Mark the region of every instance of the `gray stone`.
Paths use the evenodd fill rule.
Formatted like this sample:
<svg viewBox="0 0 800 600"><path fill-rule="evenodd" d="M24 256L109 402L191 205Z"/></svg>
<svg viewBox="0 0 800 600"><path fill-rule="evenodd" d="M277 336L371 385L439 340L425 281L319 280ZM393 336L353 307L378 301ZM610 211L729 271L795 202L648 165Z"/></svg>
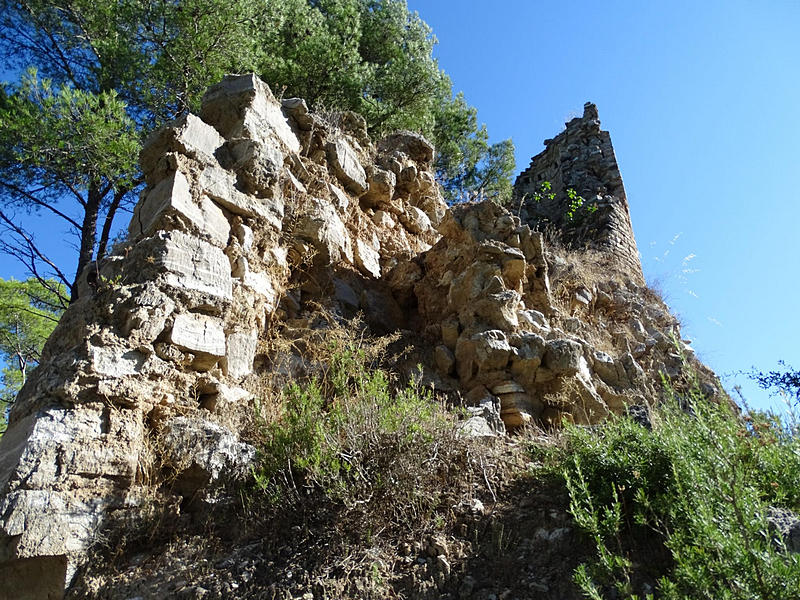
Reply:
<svg viewBox="0 0 800 600"><path fill-rule="evenodd" d="M768 508L768 521L770 528L775 533L776 540L785 545L787 550L793 553L800 553L800 517L795 513L785 508L773 507Z"/></svg>
<svg viewBox="0 0 800 600"><path fill-rule="evenodd" d="M290 115L301 130L306 131L311 130L314 120L309 114L308 106L305 100L301 98L288 98L281 101L284 112Z"/></svg>
<svg viewBox="0 0 800 600"><path fill-rule="evenodd" d="M239 224L234 231L235 236L244 252L248 252L253 248L254 238L253 230L245 224Z"/></svg>
<svg viewBox="0 0 800 600"><path fill-rule="evenodd" d="M81 405L73 408L50 406L21 418L13 419L0 441L0 538L0 562L15 561L1 569L16 569L17 559L29 559L33 565L43 557L61 557L62 588L72 577L78 556L92 543L106 507L115 500L103 482L116 480L123 487L131 484L138 466L142 432L141 414L131 411ZM81 488L88 485L94 486L91 494L81 493ZM18 587L18 591L24 598L29 588Z"/></svg>
<svg viewBox="0 0 800 600"><path fill-rule="evenodd" d="M518 315L518 310L521 299L520 294L514 290L505 290L500 292L488 295L476 303L474 307L475 313L481 317L491 327L507 331L511 331L515 329L519 326Z"/></svg>
<svg viewBox="0 0 800 600"><path fill-rule="evenodd" d="M244 274L242 278L242 285L256 293L265 301L265 307L268 312L272 312L276 308L278 300L278 292L275 288L272 278L266 273L251 271L248 269Z"/></svg>
<svg viewBox="0 0 800 600"><path fill-rule="evenodd" d="M572 303L573 306L580 305L587 307L589 306L593 298L592 293L588 289L584 287L579 287L575 292L573 296Z"/></svg>
<svg viewBox="0 0 800 600"><path fill-rule="evenodd" d="M639 319L633 318L629 321L630 328L636 340L640 342L644 342L648 337L648 333Z"/></svg>
<svg viewBox="0 0 800 600"><path fill-rule="evenodd" d="M203 98L201 113L203 120L214 125L220 133L228 139L247 138L267 142L271 140L281 144L289 151L295 153L300 152L300 144L282 111L281 106L274 97L266 84L253 74L245 75L228 75L219 83L209 88Z"/></svg>
<svg viewBox="0 0 800 600"><path fill-rule="evenodd" d="M405 325L405 315L390 292L384 289L368 287L361 292L360 299L360 305L371 328L381 334L397 330Z"/></svg>
<svg viewBox="0 0 800 600"><path fill-rule="evenodd" d="M354 248L355 265L363 272L377 279L381 277L380 257L380 253L360 238L356 238Z"/></svg>
<svg viewBox="0 0 800 600"><path fill-rule="evenodd" d="M225 141L213 127L207 124L194 114L187 113L150 135L144 144L140 154L140 161L143 173L148 174L155 170L157 164L167 152L178 152L196 160L205 165L212 165L217 163L215 156Z"/></svg>
<svg viewBox="0 0 800 600"><path fill-rule="evenodd" d="M247 193L262 196L275 196L274 186L284 171L284 164L285 154L278 145L274 144L271 140L267 143L249 139L243 139L229 144L229 151L234 161L233 169L238 174L240 182Z"/></svg>
<svg viewBox="0 0 800 600"><path fill-rule="evenodd" d="M499 395L505 394L520 393L525 393L525 388L521 385L515 381L511 380L507 380L495 385L491 389L492 394Z"/></svg>
<svg viewBox="0 0 800 600"><path fill-rule="evenodd" d="M331 193L336 208L343 213L346 212L350 204L350 199L345 192L338 187L328 182L328 188Z"/></svg>
<svg viewBox="0 0 800 600"><path fill-rule="evenodd" d="M188 156L207 164L215 163L215 154L224 143L224 140L213 127L207 124L194 114L188 113L167 125L176 131L175 137L179 150Z"/></svg>
<svg viewBox="0 0 800 600"><path fill-rule="evenodd" d="M91 346L89 352L91 358L93 371L99 375L107 377L122 377L136 375L140 372L146 359L144 355L137 351L128 349L122 346L101 346L99 347Z"/></svg>
<svg viewBox="0 0 800 600"><path fill-rule="evenodd" d="M362 205L371 206L376 206L383 202L390 202L393 196L396 183L396 177L393 172L373 166L368 170L367 175L368 191L361 197Z"/></svg>
<svg viewBox="0 0 800 600"><path fill-rule="evenodd" d="M619 363L624 371L627 379L627 383L631 385L642 382L645 378L645 374L641 366L636 361L630 353L627 353L620 358Z"/></svg>
<svg viewBox="0 0 800 600"><path fill-rule="evenodd" d="M336 175L346 188L354 193L359 195L363 193L367 190L367 185L366 174L355 152L344 138L340 137L326 145L328 160Z"/></svg>
<svg viewBox="0 0 800 600"><path fill-rule="evenodd" d="M581 320L577 318L572 317L564 320L562 325L565 332L572 333L578 333L581 328L582 324Z"/></svg>
<svg viewBox="0 0 800 600"><path fill-rule="evenodd" d="M379 227L387 229L391 229L395 227L396 222L392 215L387 212L382 210L377 210L374 214L372 218L373 222Z"/></svg>
<svg viewBox="0 0 800 600"><path fill-rule="evenodd" d="M240 442L236 436L227 429L198 417L186 417L180 416L165 423L163 439L164 459L178 474L174 486L175 491L184 496L193 496L201 489L215 486L227 480L241 479L247 476L256 456L256 451L253 446Z"/></svg>
<svg viewBox="0 0 800 600"><path fill-rule="evenodd" d="M235 178L229 171L216 167L210 167L203 170L199 179L199 185L202 191L224 208L235 214L247 217L261 217L278 230L282 229L282 221L284 213L283 201L278 198L260 199L243 193L236 188Z"/></svg>
<svg viewBox="0 0 800 600"><path fill-rule="evenodd" d="M155 283L149 282L138 288L131 298L133 305L128 311L122 331L124 336L128 338L131 345L144 344L150 343L158 337L164 329L167 318L175 311L175 303L168 295L161 291Z"/></svg>
<svg viewBox="0 0 800 600"><path fill-rule="evenodd" d="M407 206L405 212L401 214L401 219L405 227L412 233L419 234L429 231L432 227L429 217L421 210L414 206Z"/></svg>
<svg viewBox="0 0 800 600"><path fill-rule="evenodd" d="M383 152L398 151L402 152L414 161L424 163L429 163L433 160L434 152L433 145L425 139L422 135L408 131L400 131L383 138L378 144L378 150Z"/></svg>
<svg viewBox="0 0 800 600"><path fill-rule="evenodd" d="M181 348L197 354L206 355L215 359L225 356L226 350L226 337L221 323L218 319L199 314L186 313L178 315L175 319L170 336L170 342Z"/></svg>
<svg viewBox="0 0 800 600"><path fill-rule="evenodd" d="M353 253L351 240L344 224L331 203L317 198L309 198L306 212L300 220L295 231L297 236L312 243L326 264L333 264L342 261L353 264Z"/></svg>
<svg viewBox="0 0 800 600"><path fill-rule="evenodd" d="M253 361L256 353L258 338L257 332L254 328L253 330L232 332L227 335L226 350L226 358L224 368L225 374L235 380L239 381L251 373L253 369Z"/></svg>
<svg viewBox="0 0 800 600"><path fill-rule="evenodd" d="M503 331L497 330L490 330L474 334L471 339L475 345L475 356L480 369L485 371L505 368L511 352L511 348Z"/></svg>
<svg viewBox="0 0 800 600"><path fill-rule="evenodd" d="M153 259L156 265L166 270L166 283L174 288L197 291L228 300L232 299L232 286L230 274L230 263L222 250L197 238L178 231L160 232L157 235L160 254Z"/></svg>
<svg viewBox="0 0 800 600"><path fill-rule="evenodd" d="M55 576L55 580L48 582L48 588L60 583L63 589L71 582L81 556L89 548L102 521L102 517L108 501L100 497L88 499L77 499L73 493L44 490L19 490L8 494L0 500L0 536L11 538L15 541L7 551L0 552L0 563L12 560L11 565L19 565L17 558L38 561L43 557L60 557L56 564L60 567L58 573L47 573L48 577ZM28 588L23 588L25 582L17 581L20 591L28 592ZM22 597L35 598L27 595L9 597L14 598Z"/></svg>
<svg viewBox="0 0 800 600"><path fill-rule="evenodd" d="M129 411L121 411L108 415L98 408L83 407L73 410L51 407L12 423L0 441L0 491L8 483L24 482L28 489L44 488L59 485L66 485L69 481L83 477L94 478L101 475L132 478L135 472L138 454L134 449L142 430L137 416ZM112 434L121 433L117 440Z"/></svg>
<svg viewBox="0 0 800 600"><path fill-rule="evenodd" d="M545 340L539 336L532 334L526 334L520 337L519 343L512 358L511 372L527 385L534 383L537 371L543 359L545 348Z"/></svg>
<svg viewBox="0 0 800 600"><path fill-rule="evenodd" d="M169 226L168 219L172 218L185 228L191 230L216 245L224 248L228 241L230 226L221 209L203 195L196 202L192 197L188 182L182 172L176 172L157 185L136 205L128 230L132 240L140 235L149 236L159 229Z"/></svg>
<svg viewBox="0 0 800 600"><path fill-rule="evenodd" d="M519 319L522 324L534 326L538 328L547 328L548 326L547 320L544 314L539 311L531 309L527 309L519 311Z"/></svg>
<svg viewBox="0 0 800 600"><path fill-rule="evenodd" d="M352 287L339 278L335 278L333 282L335 298L346 306L354 310L360 308L360 299Z"/></svg>
<svg viewBox="0 0 800 600"><path fill-rule="evenodd" d="M578 373L581 367L582 347L579 343L571 340L563 339L555 339L547 342L546 351L544 357L544 365L555 374L569 375Z"/></svg>
<svg viewBox="0 0 800 600"><path fill-rule="evenodd" d="M620 375L617 364L611 356L603 352L595 351L593 357L593 367L598 376L607 384L613 387L620 386Z"/></svg>
<svg viewBox="0 0 800 600"><path fill-rule="evenodd" d="M487 420L482 416L473 416L468 419L459 425L457 434L462 437L473 438L491 438L496 437L496 433L489 424Z"/></svg>

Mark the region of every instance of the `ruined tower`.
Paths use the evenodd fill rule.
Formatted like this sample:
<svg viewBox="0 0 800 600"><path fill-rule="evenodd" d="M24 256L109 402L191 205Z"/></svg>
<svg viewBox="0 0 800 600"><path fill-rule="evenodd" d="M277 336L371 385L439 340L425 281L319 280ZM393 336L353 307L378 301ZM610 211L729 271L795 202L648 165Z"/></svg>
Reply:
<svg viewBox="0 0 800 600"><path fill-rule="evenodd" d="M516 197L520 200L520 217L533 228L543 229L549 224L557 228L568 246L579 248L587 247L603 252L610 267L641 284L644 280L641 265L631 223L627 199L609 133L600 129L597 107L591 103L585 103L583 117L577 117L566 123L566 128L553 139L545 140L546 149L532 158L529 167L517 177L514 187ZM583 205L569 213L571 201L567 190L573 190L584 199ZM549 182L551 189L542 195L543 182Z"/></svg>

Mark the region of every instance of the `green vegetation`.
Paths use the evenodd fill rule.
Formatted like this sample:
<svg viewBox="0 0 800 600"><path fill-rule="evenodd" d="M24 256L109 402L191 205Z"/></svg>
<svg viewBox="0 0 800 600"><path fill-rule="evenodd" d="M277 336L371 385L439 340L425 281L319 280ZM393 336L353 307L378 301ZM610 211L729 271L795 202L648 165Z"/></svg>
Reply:
<svg viewBox="0 0 800 600"><path fill-rule="evenodd" d="M566 218L570 222L574 221L580 217L580 210L585 204L585 199L581 196L573 189L569 188L567 191L567 197L570 202L565 214ZM592 214L597 211L597 204L592 204L585 207L585 214Z"/></svg>
<svg viewBox="0 0 800 600"><path fill-rule="evenodd" d="M769 515L777 509L800 510L800 441L796 424L787 425L774 415L752 412L740 417L728 404L711 402L696 391L682 397L672 394L666 404L653 410L651 431L627 417L613 419L595 431L572 426L566 429L565 476L571 499L571 511L578 525L589 535L597 550L597 559L578 568L576 581L587 596L591 598L768 599L800 598L800 555L790 552Z"/></svg>
<svg viewBox="0 0 800 600"><path fill-rule="evenodd" d="M566 190L567 199L569 203L564 213L564 217L568 223L572 223L580 220L588 214L594 214L598 209L596 204L586 204L586 200L581 196L571 187ZM552 184L548 181L542 181L539 188L530 195L530 199L537 203L546 200L551 200L555 199L556 195L552 190ZM528 196L525 193L520 200L519 210L521 211L522 204Z"/></svg>
<svg viewBox="0 0 800 600"><path fill-rule="evenodd" d="M420 131L437 145L436 171L448 201L482 197L509 199L514 162L511 140L490 146L485 127L478 125L476 112L460 94L453 96L452 83L431 55L436 41L429 27L400 0L116 0L112 2L33 0L21 3L2 0L0 15L0 54L11 68L35 70L0 91L0 221L6 229L0 249L22 260L29 271L43 278L53 277L66 285L74 301L77 291L73 285L83 267L106 253L116 214L132 205L141 182L135 164L139 144L148 132L188 110L197 110L204 90L227 73L256 72L280 95L305 97L316 110L353 110L364 115L371 135L380 136L398 128ZM44 213L60 219L79 240L77 259L69 266L47 257L13 211Z"/></svg>
<svg viewBox="0 0 800 600"><path fill-rule="evenodd" d="M49 281L44 284L34 279L22 281L0 279L0 356L3 360L2 375L0 382L0 432L5 430L7 408L14 400L28 373L38 362L45 342L56 325L64 307L59 302L58 282Z"/></svg>
<svg viewBox="0 0 800 600"><path fill-rule="evenodd" d="M418 528L416 520L429 518L445 496L453 492L444 482L470 480L467 442L454 444L455 424L453 417L422 388L412 382L395 390L386 372L371 365L364 350L348 341L345 345L331 344L329 361L323 374L303 384L293 383L282 393L280 418L263 424L263 441L258 468L254 472L256 485L274 505L298 502L308 495L322 494L328 501L351 508L358 506L371 515L383 515L393 524L403 523Z"/></svg>

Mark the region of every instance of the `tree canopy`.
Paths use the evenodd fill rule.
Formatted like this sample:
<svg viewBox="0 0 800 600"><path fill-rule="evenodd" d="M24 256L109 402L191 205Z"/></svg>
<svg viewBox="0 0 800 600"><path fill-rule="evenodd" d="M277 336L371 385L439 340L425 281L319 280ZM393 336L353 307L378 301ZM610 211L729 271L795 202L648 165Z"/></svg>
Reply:
<svg viewBox="0 0 800 600"><path fill-rule="evenodd" d="M401 128L422 132L437 146L436 173L450 202L482 196L506 199L510 196L510 176L514 167L511 140L490 146L487 132L461 94L453 96L452 83L432 55L436 41L430 28L400 0L115 0L100 3L89 0L0 0L0 56L23 73L18 81L0 91L0 146L0 220L8 233L2 249L15 254L42 283L53 278L69 286L74 300L76 278L87 264L105 253L117 214L130 208L139 184L136 159L139 144L148 132L188 110L197 110L204 90L230 72L256 72L279 95L305 97L315 109L352 110L363 115L373 137ZM78 258L71 266L44 255L16 216L29 212L50 212L77 235Z"/></svg>
<svg viewBox="0 0 800 600"><path fill-rule="evenodd" d="M38 364L44 344L57 323L63 309L59 297L59 283L51 280L47 288L34 278L25 281L7 280L0 278L0 359L2 363L0 370L0 433L4 430L6 406L13 402L29 371Z"/></svg>

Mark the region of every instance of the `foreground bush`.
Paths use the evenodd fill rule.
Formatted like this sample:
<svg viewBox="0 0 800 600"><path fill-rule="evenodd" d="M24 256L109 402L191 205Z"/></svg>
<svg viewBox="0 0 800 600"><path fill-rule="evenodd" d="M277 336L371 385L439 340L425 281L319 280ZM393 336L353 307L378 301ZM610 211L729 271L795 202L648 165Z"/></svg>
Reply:
<svg viewBox="0 0 800 600"><path fill-rule="evenodd" d="M456 440L456 419L426 390L412 382L405 386L394 386L385 371L374 367L356 343L340 343L330 347L330 359L320 375L304 383L292 383L283 392L281 417L263 425L264 441L255 475L257 486L273 504L292 504L307 496L322 495L331 503L360 511L381 526L396 525L422 527L446 498L472 488L480 457L468 440Z"/></svg>
<svg viewBox="0 0 800 600"><path fill-rule="evenodd" d="M607 598L787 599L800 597L800 554L792 553L770 517L777 507L796 512L800 509L800 442L796 425L787 425L776 415L752 412L742 417L726 403L715 403L695 393L680 399L671 394L670 402L654 411L651 431L627 418L617 418L595 431L570 426L567 431L565 476L571 499L571 511L578 525L589 534L597 549L597 560L579 567L575 578L587 597L596 599Z"/></svg>

